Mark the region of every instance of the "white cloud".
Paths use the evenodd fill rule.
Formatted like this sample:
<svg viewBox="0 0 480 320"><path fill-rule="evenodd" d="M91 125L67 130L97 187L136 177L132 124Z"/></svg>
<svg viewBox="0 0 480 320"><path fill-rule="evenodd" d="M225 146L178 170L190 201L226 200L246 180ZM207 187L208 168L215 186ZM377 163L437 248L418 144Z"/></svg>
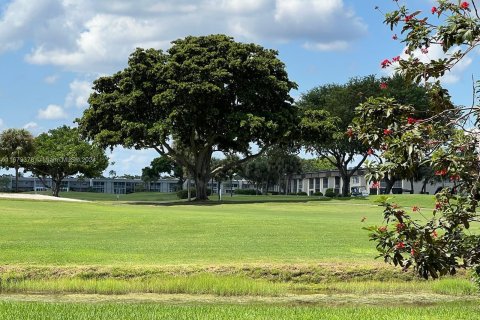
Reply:
<svg viewBox="0 0 480 320"><path fill-rule="evenodd" d="M70 90L66 98L65 105L66 107L70 107L74 106L78 108L84 108L88 106L88 99L92 91L91 86L92 88L92 83L88 81L75 80L69 84Z"/></svg>
<svg viewBox="0 0 480 320"><path fill-rule="evenodd" d="M0 50L19 48L23 43L17 39L33 44L30 53L25 56L29 63L44 65L56 65L72 71L97 74L114 72L125 65L129 54L137 47L168 48L172 40L191 34L197 35L216 33L227 33L242 41L277 41L288 42L293 41L302 43L304 48L315 50L343 50L353 41L366 34L367 26L342 0L138 0L134 2L127 0L105 1L83 0L13 0L0 19Z"/></svg>
<svg viewBox="0 0 480 320"><path fill-rule="evenodd" d="M49 21L62 13L62 7L59 1L55 0L38 0L34 1L26 0L16 0L5 6L0 22L0 52L4 51L17 49L22 46L27 37L37 38L42 38L42 34L47 26L43 21Z"/></svg>
<svg viewBox="0 0 480 320"><path fill-rule="evenodd" d="M151 162L154 158L160 156L157 152L151 149L141 150L127 149L119 147L114 149L112 153L108 155L111 163L114 162L115 164L108 167L105 172L112 170L116 171L118 175L129 174L136 175L141 175L141 171L143 167L149 166Z"/></svg>
<svg viewBox="0 0 480 320"><path fill-rule="evenodd" d="M38 117L39 119L50 120L66 119L68 116L64 110L61 106L55 105L51 104L53 105L49 105L44 109L40 109L38 112Z"/></svg>
<svg viewBox="0 0 480 320"><path fill-rule="evenodd" d="M24 129L29 130L34 130L38 128L38 124L35 122L30 122L28 123L23 126Z"/></svg>
<svg viewBox="0 0 480 320"><path fill-rule="evenodd" d="M348 42L344 41L332 41L334 42L326 43L310 43L308 42L304 44L304 48L311 50L320 51L335 51L344 50L348 48Z"/></svg>
<svg viewBox="0 0 480 320"><path fill-rule="evenodd" d="M59 78L59 75L55 74L56 75L51 75L44 78L44 82L48 84L52 84L56 83Z"/></svg>
<svg viewBox="0 0 480 320"><path fill-rule="evenodd" d="M41 127L35 122L31 121L33 122L29 122L23 126L23 128L29 131L34 135L38 135L39 134L45 130L45 128Z"/></svg>

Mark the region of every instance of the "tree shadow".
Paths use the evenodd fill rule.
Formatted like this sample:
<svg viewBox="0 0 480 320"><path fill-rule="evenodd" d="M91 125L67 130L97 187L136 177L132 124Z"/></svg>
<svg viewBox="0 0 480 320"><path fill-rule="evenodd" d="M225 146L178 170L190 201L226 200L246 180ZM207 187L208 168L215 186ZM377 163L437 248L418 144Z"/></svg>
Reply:
<svg viewBox="0 0 480 320"><path fill-rule="evenodd" d="M229 200L224 200L220 201L216 200L200 201L178 201L180 200L172 201L135 201L123 202L126 204L132 205L165 206L213 206L235 204L248 204L271 203L297 203L320 202L328 202L337 199L335 198L312 198L310 199L267 199ZM348 198L344 199L348 201Z"/></svg>
<svg viewBox="0 0 480 320"><path fill-rule="evenodd" d="M339 197L335 198L321 197L317 197L294 199L296 198L286 199L275 199L275 196L271 196L271 199L244 199L240 200L230 199L225 199L221 201L216 200L212 199L207 201L191 201L189 202L185 200L161 201L128 201L123 203L127 204L132 205L177 206L213 206L233 204L248 204L271 203L297 203L320 202L340 201L344 202L349 201L369 201L368 197Z"/></svg>

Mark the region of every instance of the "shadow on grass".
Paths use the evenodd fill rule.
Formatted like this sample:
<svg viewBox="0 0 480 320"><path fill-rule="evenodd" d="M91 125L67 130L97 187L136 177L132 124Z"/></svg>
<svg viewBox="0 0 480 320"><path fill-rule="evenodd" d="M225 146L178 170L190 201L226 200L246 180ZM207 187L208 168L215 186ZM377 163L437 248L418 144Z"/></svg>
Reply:
<svg viewBox="0 0 480 320"><path fill-rule="evenodd" d="M355 197L349 198L350 197L339 198L317 197L294 199L296 198L288 199L275 199L275 196L271 196L271 199L241 199L237 200L233 199L224 199L220 201L213 199L206 201L191 201L189 202L185 200L167 201L129 201L124 203L131 205L143 205L166 206L177 206L181 205L188 206L212 206L234 204L248 204L271 203L297 203L320 202L326 202L335 200L344 201L360 200L364 201L368 198Z"/></svg>

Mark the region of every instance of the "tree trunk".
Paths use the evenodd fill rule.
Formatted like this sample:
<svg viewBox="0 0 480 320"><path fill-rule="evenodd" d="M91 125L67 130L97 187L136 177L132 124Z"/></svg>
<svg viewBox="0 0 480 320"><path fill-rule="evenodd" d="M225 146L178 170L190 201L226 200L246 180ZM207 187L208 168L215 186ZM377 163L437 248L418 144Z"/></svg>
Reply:
<svg viewBox="0 0 480 320"><path fill-rule="evenodd" d="M288 188L289 190L289 181L290 183L289 179L289 176L286 176L285 185L285 195L288 195L289 191Z"/></svg>
<svg viewBox="0 0 480 320"><path fill-rule="evenodd" d="M196 196L195 201L204 201L208 200L207 190L207 186L208 176L206 179L204 176L196 174L195 179Z"/></svg>
<svg viewBox="0 0 480 320"><path fill-rule="evenodd" d="M410 194L414 194L414 182L412 178L410 181L411 191L410 189Z"/></svg>
<svg viewBox="0 0 480 320"><path fill-rule="evenodd" d="M15 179L16 183L15 192L18 193L19 191L18 187L19 175L19 167L17 166L15 166Z"/></svg>
<svg viewBox="0 0 480 320"><path fill-rule="evenodd" d="M52 195L55 197L59 197L59 194L61 185L61 181L59 180L52 180Z"/></svg>
<svg viewBox="0 0 480 320"><path fill-rule="evenodd" d="M350 175L341 173L341 177L343 182L342 189L342 195L343 197L347 197L350 196Z"/></svg>
<svg viewBox="0 0 480 320"><path fill-rule="evenodd" d="M424 194L426 193L426 188L428 181L429 180L425 179L422 184L422 186L421 193Z"/></svg>
<svg viewBox="0 0 480 320"><path fill-rule="evenodd" d="M195 166L193 174L195 183L196 195L195 201L208 201L208 196L207 192L208 182L210 178L210 165L212 154L211 147L199 151L195 156Z"/></svg>
<svg viewBox="0 0 480 320"><path fill-rule="evenodd" d="M396 181L396 179L394 178L389 178L385 177L386 186L385 190L385 194L390 194L392 191L394 185Z"/></svg>

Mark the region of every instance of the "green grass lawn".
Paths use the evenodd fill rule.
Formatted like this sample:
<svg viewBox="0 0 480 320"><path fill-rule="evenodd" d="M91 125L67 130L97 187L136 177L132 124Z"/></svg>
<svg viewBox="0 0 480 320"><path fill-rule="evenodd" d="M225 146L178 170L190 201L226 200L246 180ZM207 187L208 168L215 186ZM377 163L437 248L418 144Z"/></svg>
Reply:
<svg viewBox="0 0 480 320"><path fill-rule="evenodd" d="M2 320L25 319L34 320L53 319L76 319L80 320L93 319L99 320L106 319L133 319L137 320L166 319L204 320L259 319L281 319L342 320L346 319L365 320L389 320L393 319L414 320L439 319L448 320L467 320L478 319L480 308L478 304L472 303L447 303L440 305L431 305L423 306L419 304L411 306L350 306L346 305L334 306L276 306L255 304L251 305L184 305L144 304L106 304L64 303L4 302L0 304L0 315Z"/></svg>
<svg viewBox="0 0 480 320"><path fill-rule="evenodd" d="M0 319L272 319L438 319L473 319L478 314L480 298L477 289L469 280L468 273L434 282L415 279L412 273L404 273L373 259L377 253L362 227L382 222L382 208L373 202L376 197L331 199L289 196L243 196L225 197L223 202L212 201L202 204L172 201L166 193L164 200L157 198L137 198L128 202L101 199L97 202L79 203L40 201L0 200L0 258ZM393 201L409 210L414 205L422 207L426 215L434 205L434 196L395 195ZM152 299L158 304L144 303ZM477 224L472 232L480 230Z"/></svg>
<svg viewBox="0 0 480 320"><path fill-rule="evenodd" d="M91 265L228 264L253 263L313 263L335 261L371 261L376 253L362 227L368 224L377 224L381 222L381 207L373 206L365 200L297 202L272 202L245 204L177 205L117 205L97 203L62 203L0 200L2 232L0 236L0 246L3 264L56 265ZM362 217L367 217L366 223L361 223Z"/></svg>

